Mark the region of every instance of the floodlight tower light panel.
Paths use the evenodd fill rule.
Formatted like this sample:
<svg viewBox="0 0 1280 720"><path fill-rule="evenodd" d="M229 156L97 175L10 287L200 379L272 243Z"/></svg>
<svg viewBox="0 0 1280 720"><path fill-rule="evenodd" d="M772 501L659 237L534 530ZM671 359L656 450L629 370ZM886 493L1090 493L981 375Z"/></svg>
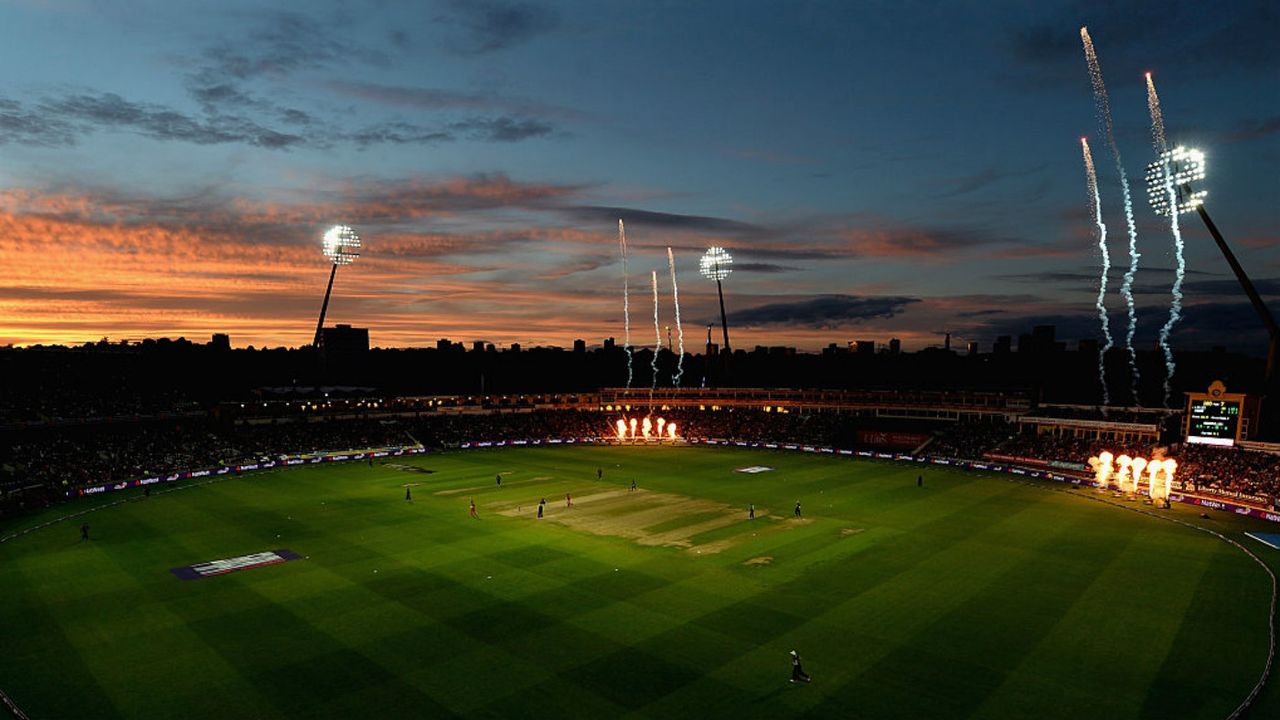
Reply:
<svg viewBox="0 0 1280 720"><path fill-rule="evenodd" d="M335 225L324 234L322 244L322 252L336 265L352 265L360 255L361 240L358 235L351 227L344 225Z"/></svg>
<svg viewBox="0 0 1280 720"><path fill-rule="evenodd" d="M707 279L720 281L728 277L732 271L732 257L723 247L710 247L700 259L700 274Z"/></svg>
<svg viewBox="0 0 1280 720"><path fill-rule="evenodd" d="M1169 188L1165 182L1171 182L1176 204L1176 212L1180 214L1194 212L1204 201L1208 190L1198 189L1192 184L1205 179L1204 154L1199 150L1179 146L1161 154L1158 159L1147 167L1146 176L1149 204L1157 214L1168 216L1170 212Z"/></svg>

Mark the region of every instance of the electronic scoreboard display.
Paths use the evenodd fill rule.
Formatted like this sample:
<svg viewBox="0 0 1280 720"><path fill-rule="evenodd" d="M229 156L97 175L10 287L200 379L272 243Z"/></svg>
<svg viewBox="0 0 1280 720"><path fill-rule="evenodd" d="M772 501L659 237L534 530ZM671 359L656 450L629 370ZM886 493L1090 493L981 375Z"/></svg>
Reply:
<svg viewBox="0 0 1280 720"><path fill-rule="evenodd" d="M1242 402L1236 399L1217 398L1211 397L1191 397L1188 408L1186 442L1226 446L1233 446L1240 437Z"/></svg>

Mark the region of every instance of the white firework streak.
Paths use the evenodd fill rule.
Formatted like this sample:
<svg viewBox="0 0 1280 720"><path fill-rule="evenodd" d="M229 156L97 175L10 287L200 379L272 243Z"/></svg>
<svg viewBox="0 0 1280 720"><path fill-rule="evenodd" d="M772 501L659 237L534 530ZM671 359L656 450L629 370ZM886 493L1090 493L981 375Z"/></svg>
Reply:
<svg viewBox="0 0 1280 720"><path fill-rule="evenodd" d="M630 389L633 379L633 355L631 347L630 330L629 295L627 260L627 245L623 220L619 219L618 224L620 253L622 262L622 269L624 285L623 289L624 309L624 348L627 360L627 375L626 388Z"/></svg>
<svg viewBox="0 0 1280 720"><path fill-rule="evenodd" d="M1183 241L1177 209L1177 198L1169 166L1166 162L1163 166L1164 185L1170 207L1170 225L1174 243L1176 262L1176 273L1172 289L1169 315L1159 334L1159 343L1164 355L1166 371L1163 387L1163 405L1168 408L1172 392L1172 381L1176 368L1170 340L1171 332L1180 319L1183 299L1182 288L1186 267ZM1168 150L1163 118L1159 100L1151 75L1146 75L1149 111L1152 121L1153 144L1159 158Z"/></svg>
<svg viewBox="0 0 1280 720"><path fill-rule="evenodd" d="M1105 301L1109 272L1111 267L1107 240L1107 229L1103 220L1095 167L1087 139L1081 138L1091 212L1097 229L1096 235L1102 262L1096 306L1105 343L1100 349L1098 359L1098 367L1104 411L1106 406L1110 404L1110 399L1105 370L1105 355L1115 346L1110 330Z"/></svg>
<svg viewBox="0 0 1280 720"><path fill-rule="evenodd" d="M659 321L659 302L658 285L656 277L656 270L651 271L652 279L655 335L656 341L653 357L651 362L652 378L650 397L650 405L652 410L654 392L656 391L658 375L658 354L662 347L662 342L661 331Z"/></svg>
<svg viewBox="0 0 1280 720"><path fill-rule="evenodd" d="M1125 301L1128 315L1128 327L1126 335L1126 346L1129 356L1133 402L1141 405L1138 393L1140 377L1133 341L1136 334L1137 318L1132 288L1141 256L1137 248L1137 233L1129 184L1118 147L1115 140L1113 122L1109 104L1109 99L1093 44L1086 27L1082 27L1080 31L1094 94L1095 103L1108 145L1119 175L1122 189L1129 244L1129 266L1125 273L1120 290Z"/></svg>
<svg viewBox="0 0 1280 720"><path fill-rule="evenodd" d="M673 293L674 311L678 334L678 356L676 372L673 377L673 385L679 388L683 371L684 337L681 318L676 271L672 249L668 246L667 250Z"/></svg>

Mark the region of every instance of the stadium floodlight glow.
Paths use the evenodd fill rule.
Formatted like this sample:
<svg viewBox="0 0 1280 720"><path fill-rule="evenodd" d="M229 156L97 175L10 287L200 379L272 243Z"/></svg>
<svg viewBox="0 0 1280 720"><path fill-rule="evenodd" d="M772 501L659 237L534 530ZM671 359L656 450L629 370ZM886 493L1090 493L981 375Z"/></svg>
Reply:
<svg viewBox="0 0 1280 720"><path fill-rule="evenodd" d="M315 332L312 345L319 348L322 338L322 330L337 269L340 265L352 265L360 255L361 240L358 234L349 226L341 224L331 227L322 237L322 252L332 263L331 272Z"/></svg>
<svg viewBox="0 0 1280 720"><path fill-rule="evenodd" d="M360 254L361 240L355 231L347 225L335 225L324 234L322 242L322 252L334 265L348 265L353 264Z"/></svg>
<svg viewBox="0 0 1280 720"><path fill-rule="evenodd" d="M1191 184L1205 179L1204 155L1202 151L1178 146L1161 154L1157 160L1148 165L1146 172L1148 198L1153 211L1162 216L1170 216L1170 189L1166 183L1171 181L1173 193L1176 199L1176 212L1180 214L1194 212L1202 205L1207 194L1207 190L1198 190Z"/></svg>
<svg viewBox="0 0 1280 720"><path fill-rule="evenodd" d="M732 271L733 257L722 247L713 246L707 250L700 260L700 274L707 279L714 280L717 284L723 335L723 348L726 360L729 356L730 348L727 326L727 319L725 311L722 286L722 281L728 277Z"/></svg>
<svg viewBox="0 0 1280 720"><path fill-rule="evenodd" d="M703 277L711 280L720 281L727 278L732 271L733 257L722 247L710 247L700 259L700 272Z"/></svg>

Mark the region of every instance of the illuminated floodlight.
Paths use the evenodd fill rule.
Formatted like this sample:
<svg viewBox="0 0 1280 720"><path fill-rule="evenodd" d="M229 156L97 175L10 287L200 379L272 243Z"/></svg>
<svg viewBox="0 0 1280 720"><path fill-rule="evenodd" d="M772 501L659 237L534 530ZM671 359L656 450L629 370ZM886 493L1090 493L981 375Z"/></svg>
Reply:
<svg viewBox="0 0 1280 720"><path fill-rule="evenodd" d="M361 239L351 227L344 225L335 225L324 234L322 242L322 252L335 265L352 265L360 255Z"/></svg>
<svg viewBox="0 0 1280 720"><path fill-rule="evenodd" d="M351 227L344 225L335 225L324 234L322 241L322 252L332 263L331 271L321 310L313 338L313 346L319 349L322 339L322 330L338 266L352 265L360 255L361 239Z"/></svg>
<svg viewBox="0 0 1280 720"><path fill-rule="evenodd" d="M1207 191L1195 188L1192 184L1205 179L1204 156L1202 151L1179 146L1160 155L1159 159L1147 166L1146 177L1149 203L1157 214L1166 216L1170 214L1170 189L1166 183L1171 181L1173 193L1176 199L1176 212L1180 214L1194 212L1204 201Z"/></svg>
<svg viewBox="0 0 1280 720"><path fill-rule="evenodd" d="M733 258L723 247L710 247L700 259L700 274L707 279L719 281L727 278L732 271Z"/></svg>

